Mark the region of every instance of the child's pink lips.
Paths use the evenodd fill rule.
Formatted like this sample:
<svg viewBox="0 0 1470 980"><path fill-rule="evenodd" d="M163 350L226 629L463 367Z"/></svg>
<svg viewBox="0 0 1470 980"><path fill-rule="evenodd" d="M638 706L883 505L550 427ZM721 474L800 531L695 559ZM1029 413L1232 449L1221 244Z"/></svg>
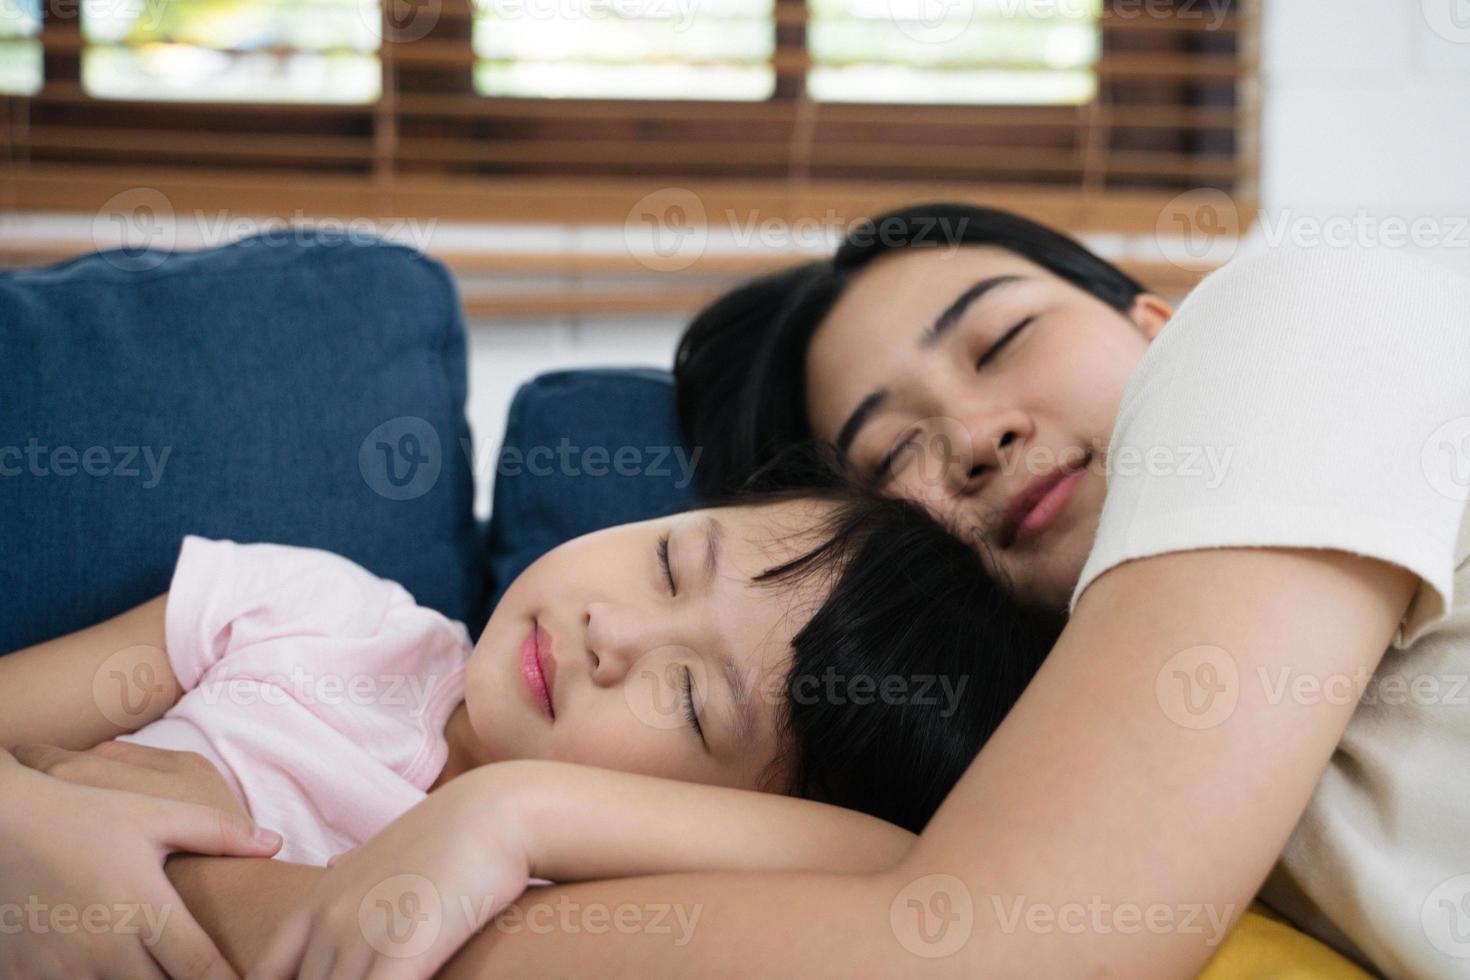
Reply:
<svg viewBox="0 0 1470 980"><path fill-rule="evenodd" d="M533 628L522 643L519 654L521 674L533 701L551 720L555 719L553 696L555 672L555 661L552 655L552 645L550 635L534 621Z"/></svg>

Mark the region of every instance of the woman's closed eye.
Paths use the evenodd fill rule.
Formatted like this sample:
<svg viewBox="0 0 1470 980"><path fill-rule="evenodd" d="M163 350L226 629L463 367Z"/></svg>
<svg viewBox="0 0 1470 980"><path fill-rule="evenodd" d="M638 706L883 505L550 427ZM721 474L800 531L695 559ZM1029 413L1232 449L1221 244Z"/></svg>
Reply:
<svg viewBox="0 0 1470 980"><path fill-rule="evenodd" d="M1008 343L1012 340L1025 328L1033 322L1035 316L1028 316L1017 323L1008 330L985 350L979 358L975 366L977 370L983 367L995 358Z"/></svg>
<svg viewBox="0 0 1470 980"><path fill-rule="evenodd" d="M898 441L893 447L879 462L874 471L874 476L881 481L887 479L893 474L896 464L905 451L913 447L921 434L920 430L916 428L911 430Z"/></svg>

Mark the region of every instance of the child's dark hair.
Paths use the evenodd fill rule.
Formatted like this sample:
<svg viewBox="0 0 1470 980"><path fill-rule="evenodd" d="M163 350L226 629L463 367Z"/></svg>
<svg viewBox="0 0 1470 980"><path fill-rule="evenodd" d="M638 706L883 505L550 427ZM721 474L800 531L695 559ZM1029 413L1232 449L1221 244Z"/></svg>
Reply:
<svg viewBox="0 0 1470 980"><path fill-rule="evenodd" d="M787 451L777 463L783 480L797 471L808 490L760 491L761 474L735 502L747 504L814 498L836 505L815 533L821 544L756 578L774 585L820 576L827 596L793 641L794 655L785 690L783 741L790 748L767 779L795 795L866 812L918 833L1023 692L1060 633L1063 617L1019 606L987 571L976 548L954 536L918 505L885 496L839 468L831 451L807 446Z"/></svg>
<svg viewBox="0 0 1470 980"><path fill-rule="evenodd" d="M995 246L1031 261L1124 313L1144 287L1066 234L1006 211L958 203L926 203L895 210L858 224L832 257L753 279L719 298L694 319L680 339L674 369L679 416L689 442L703 450L697 480L701 492L718 495L735 491L757 470L768 466L788 448L812 439L806 404L806 354L814 333L854 279L875 260L894 252L973 246ZM782 485L797 486L790 477Z"/></svg>

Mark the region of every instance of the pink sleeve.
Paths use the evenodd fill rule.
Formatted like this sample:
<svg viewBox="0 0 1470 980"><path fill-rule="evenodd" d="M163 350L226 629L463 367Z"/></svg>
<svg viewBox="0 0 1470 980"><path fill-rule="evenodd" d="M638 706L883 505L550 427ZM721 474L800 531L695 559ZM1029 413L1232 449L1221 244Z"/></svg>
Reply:
<svg viewBox="0 0 1470 980"><path fill-rule="evenodd" d="M210 670L238 651L274 647L269 641L288 636L348 639L372 636L397 605L414 606L411 596L396 583L378 578L346 558L316 549L267 544L246 544L188 536L184 539L168 595L165 617L165 635L170 659L182 689L193 690Z"/></svg>

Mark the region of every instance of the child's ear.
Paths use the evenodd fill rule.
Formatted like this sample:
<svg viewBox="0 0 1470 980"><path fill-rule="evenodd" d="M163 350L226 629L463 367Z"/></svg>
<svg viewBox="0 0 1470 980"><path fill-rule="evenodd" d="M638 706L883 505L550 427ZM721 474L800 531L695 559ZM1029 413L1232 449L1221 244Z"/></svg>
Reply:
<svg viewBox="0 0 1470 980"><path fill-rule="evenodd" d="M1139 329L1151 341L1155 339L1173 315L1173 307L1161 297L1151 293L1143 292L1136 296L1129 311L1129 317Z"/></svg>

